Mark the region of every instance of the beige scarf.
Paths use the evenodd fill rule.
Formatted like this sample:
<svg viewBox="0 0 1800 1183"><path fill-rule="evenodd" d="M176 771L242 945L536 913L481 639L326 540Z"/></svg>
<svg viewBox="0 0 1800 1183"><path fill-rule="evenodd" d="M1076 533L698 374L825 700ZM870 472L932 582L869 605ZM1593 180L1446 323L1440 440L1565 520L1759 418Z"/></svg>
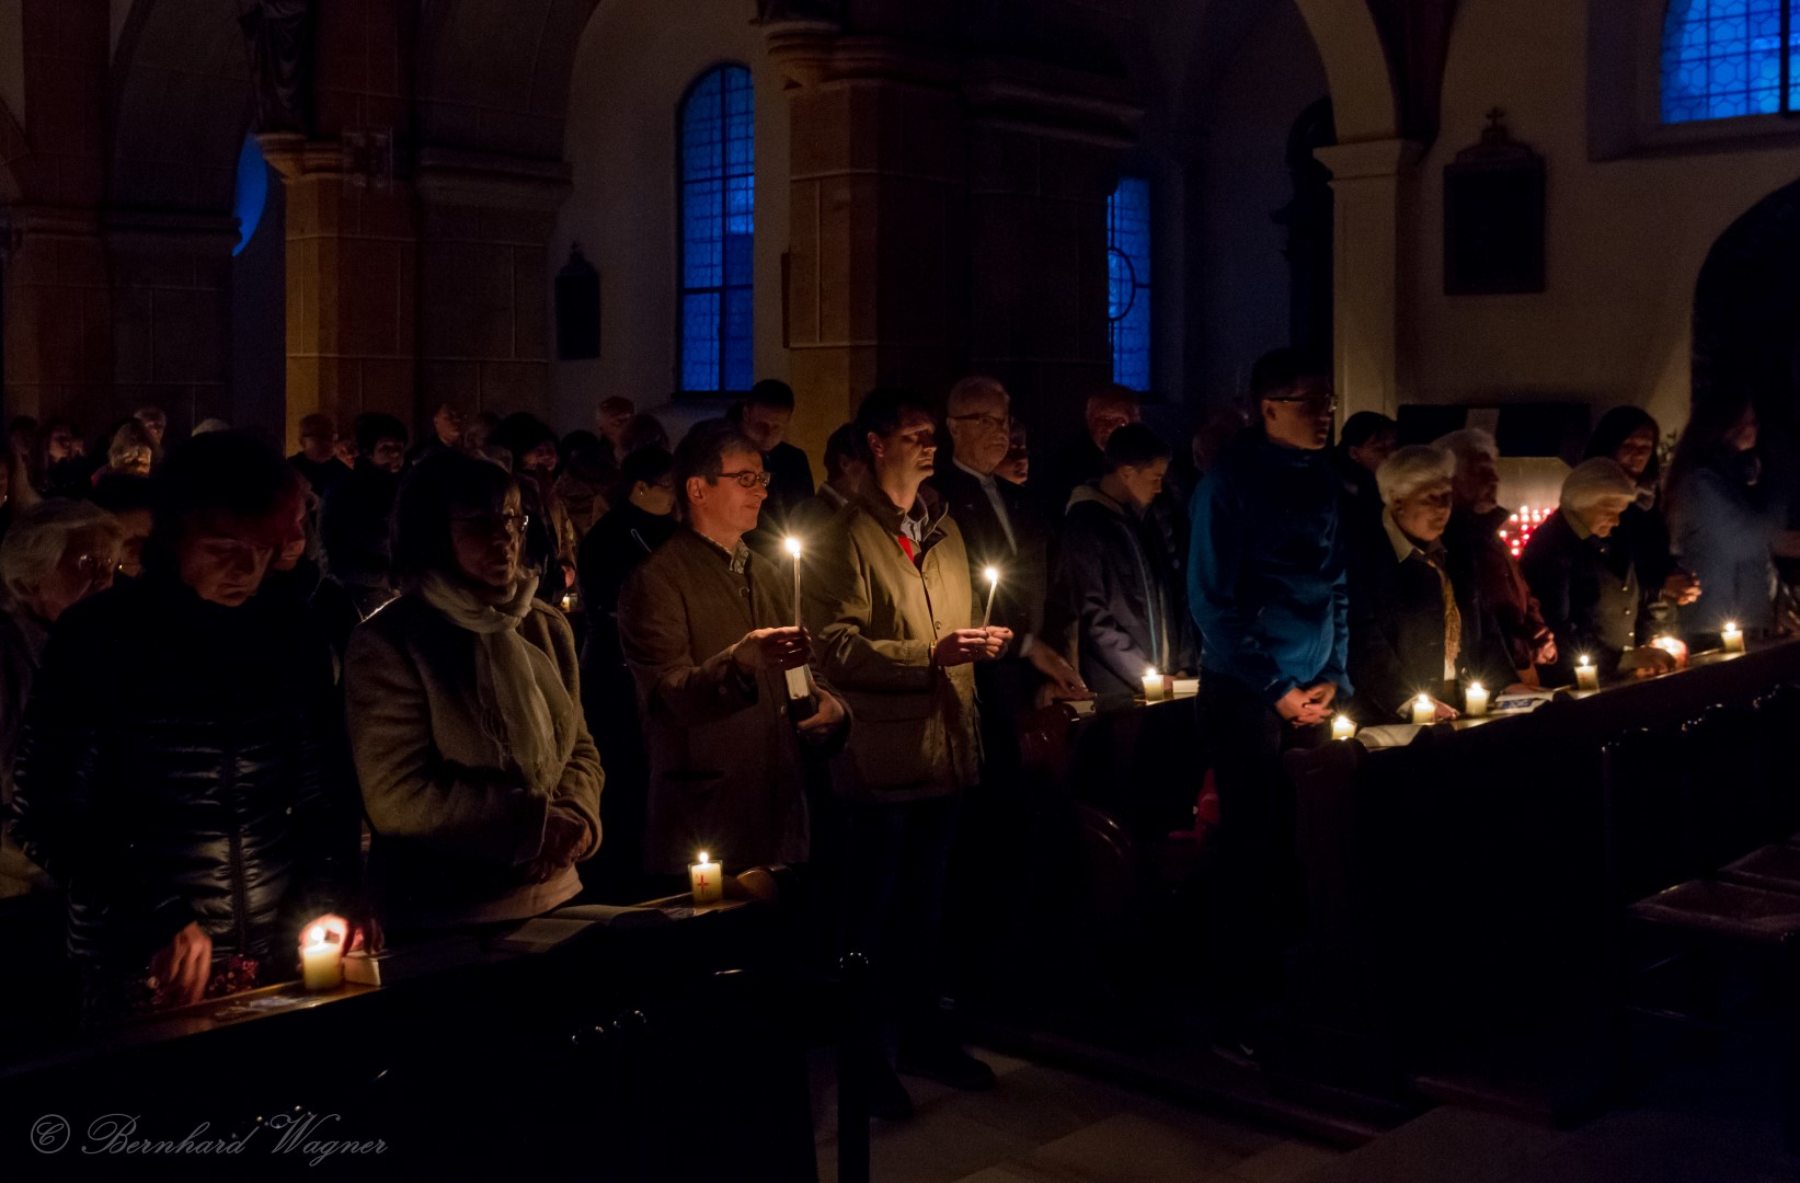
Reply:
<svg viewBox="0 0 1800 1183"><path fill-rule="evenodd" d="M453 623L477 636L476 688L482 719L498 719L504 735L497 737L535 795L552 795L571 756L577 732L576 711L549 656L519 635L519 626L531 610L538 575L528 571L502 600L494 602L433 572L420 582L419 593Z"/></svg>

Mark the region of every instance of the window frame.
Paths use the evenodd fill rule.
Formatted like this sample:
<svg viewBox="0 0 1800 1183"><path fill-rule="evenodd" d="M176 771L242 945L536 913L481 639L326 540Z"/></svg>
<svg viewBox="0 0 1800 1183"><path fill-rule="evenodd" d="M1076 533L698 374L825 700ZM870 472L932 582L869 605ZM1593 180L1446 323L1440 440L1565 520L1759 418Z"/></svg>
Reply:
<svg viewBox="0 0 1800 1183"><path fill-rule="evenodd" d="M674 254L676 265L674 291L672 391L681 401L735 401L744 397L755 380L755 307L756 277L755 252L757 203L754 199L758 177L755 151L756 95L756 73L749 63L734 59L719 59L698 70L683 89L674 109L674 145L673 162L675 197ZM750 263L748 281L741 287L749 293L751 312L750 329L751 381L741 389L728 386L725 353L725 293L738 286L722 282L715 288L690 288L686 285L688 180L686 174L686 119L689 105L699 87L714 74L736 69L743 71L749 80L752 163L749 174L752 194ZM716 290L720 294L718 346L719 386L709 389L689 389L685 380L686 299L690 294ZM721 192L721 217L728 220L730 212ZM721 281L724 277L724 243L721 237Z"/></svg>

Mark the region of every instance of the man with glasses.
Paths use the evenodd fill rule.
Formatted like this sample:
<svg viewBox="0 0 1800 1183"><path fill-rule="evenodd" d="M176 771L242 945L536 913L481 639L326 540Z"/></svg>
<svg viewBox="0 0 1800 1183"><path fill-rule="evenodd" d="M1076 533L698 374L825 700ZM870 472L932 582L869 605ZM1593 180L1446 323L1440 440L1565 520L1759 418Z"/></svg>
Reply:
<svg viewBox="0 0 1800 1183"><path fill-rule="evenodd" d="M1047 484L1052 499L1049 505L1051 512L1060 517L1076 487L1100 478L1106 473L1104 449L1113 431L1126 424L1142 421L1138 392L1119 384L1106 384L1088 395L1084 405L1084 434L1061 453L1051 465Z"/></svg>
<svg viewBox="0 0 1800 1183"><path fill-rule="evenodd" d="M842 825L835 835L846 944L869 957L902 1069L968 1090L993 1086L992 1070L964 1052L937 1009L939 951L950 856L963 794L980 777L974 663L995 660L1014 636L1008 627L982 627L962 534L937 492L924 483L936 468L936 425L931 409L910 392L883 388L865 397L855 421L870 462L870 477L815 545L804 592L805 616L818 641L820 667L844 696L857 720L835 780ZM897 1119L911 1113L911 1101L884 1058L870 1069L871 1110L878 1116Z"/></svg>
<svg viewBox="0 0 1800 1183"><path fill-rule="evenodd" d="M1347 697L1348 594L1339 484L1326 451L1336 402L1324 370L1294 350L1280 349L1261 357L1251 372L1255 425L1234 441L1192 497L1188 579L1190 609L1202 638L1201 724L1206 756L1211 759L1221 808L1217 933L1221 1045L1249 1053L1255 1047L1250 1022L1256 1003L1272 1001L1279 986L1279 953L1294 920L1291 901L1298 879L1281 754L1289 748L1321 741L1339 695Z"/></svg>
<svg viewBox="0 0 1800 1183"><path fill-rule="evenodd" d="M786 671L806 666L812 654L808 636L796 624L792 572L775 567L744 543L766 500L769 480L758 448L724 420L696 424L675 450L674 471L680 529L642 561L621 592L618 613L620 647L636 681L651 758L646 860L651 873L680 874L703 849L731 868L803 862L810 856L811 828L805 789L808 754L840 738L848 717L844 705L820 680L810 716L795 718Z"/></svg>

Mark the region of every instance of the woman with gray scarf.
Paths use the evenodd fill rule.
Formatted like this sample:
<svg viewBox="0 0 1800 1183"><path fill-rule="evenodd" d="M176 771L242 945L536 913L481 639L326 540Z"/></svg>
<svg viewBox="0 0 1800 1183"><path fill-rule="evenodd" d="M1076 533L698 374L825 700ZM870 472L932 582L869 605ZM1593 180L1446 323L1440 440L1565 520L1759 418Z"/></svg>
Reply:
<svg viewBox="0 0 1800 1183"><path fill-rule="evenodd" d="M390 935L529 918L570 900L582 887L574 865L594 854L600 843L599 800L603 779L599 756L581 715L574 636L561 614L533 596L540 574L520 563L526 523L518 485L502 467L463 454L441 454L420 462L403 484L395 508L393 562L403 594L357 629L349 645L345 682L349 732L371 829L370 875L380 916Z"/></svg>

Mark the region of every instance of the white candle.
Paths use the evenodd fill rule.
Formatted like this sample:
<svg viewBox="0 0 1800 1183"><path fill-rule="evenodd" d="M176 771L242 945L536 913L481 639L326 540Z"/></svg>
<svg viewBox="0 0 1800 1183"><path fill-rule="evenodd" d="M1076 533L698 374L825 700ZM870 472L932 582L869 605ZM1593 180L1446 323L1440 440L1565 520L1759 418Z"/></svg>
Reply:
<svg viewBox="0 0 1800 1183"><path fill-rule="evenodd" d="M795 622L795 627L802 627L801 590L801 545L798 539L789 535L784 541L784 548L793 561L793 591Z"/></svg>
<svg viewBox="0 0 1800 1183"><path fill-rule="evenodd" d="M342 983L342 949L340 945L327 939L327 930L321 925L314 925L308 931L301 949L303 984L308 991L323 991L337 988Z"/></svg>
<svg viewBox="0 0 1800 1183"><path fill-rule="evenodd" d="M1479 683L1472 683L1465 690L1465 714L1469 717L1483 717L1488 713L1490 698L1489 691Z"/></svg>
<svg viewBox="0 0 1800 1183"><path fill-rule="evenodd" d="M1727 622L1724 626L1721 636L1724 651L1730 653L1745 653L1745 642L1744 635L1740 627L1734 622Z"/></svg>
<svg viewBox="0 0 1800 1183"><path fill-rule="evenodd" d="M1587 655L1582 655L1579 659L1576 669L1577 688L1581 690L1588 691L1598 690L1598 672Z"/></svg>
<svg viewBox="0 0 1800 1183"><path fill-rule="evenodd" d="M720 901L723 895L723 879L720 865L712 861L708 852L700 851L695 863L690 865L691 891L694 905L700 905Z"/></svg>
<svg viewBox="0 0 1800 1183"><path fill-rule="evenodd" d="M1356 732L1356 727L1354 722L1348 715L1340 714L1333 718L1331 735L1333 740L1347 740L1353 738Z"/></svg>
<svg viewBox="0 0 1800 1183"><path fill-rule="evenodd" d="M999 579L999 573L996 567L988 566L984 571L984 577L988 584L988 590L982 625L984 629L989 627L995 593Z"/></svg>
<svg viewBox="0 0 1800 1183"><path fill-rule="evenodd" d="M1412 701L1411 712L1411 718L1413 725L1431 725L1436 719L1436 705L1429 696L1422 694Z"/></svg>
<svg viewBox="0 0 1800 1183"><path fill-rule="evenodd" d="M1163 701L1165 694L1165 682L1164 677L1155 667L1149 667L1142 679L1143 691L1146 702L1151 703Z"/></svg>

